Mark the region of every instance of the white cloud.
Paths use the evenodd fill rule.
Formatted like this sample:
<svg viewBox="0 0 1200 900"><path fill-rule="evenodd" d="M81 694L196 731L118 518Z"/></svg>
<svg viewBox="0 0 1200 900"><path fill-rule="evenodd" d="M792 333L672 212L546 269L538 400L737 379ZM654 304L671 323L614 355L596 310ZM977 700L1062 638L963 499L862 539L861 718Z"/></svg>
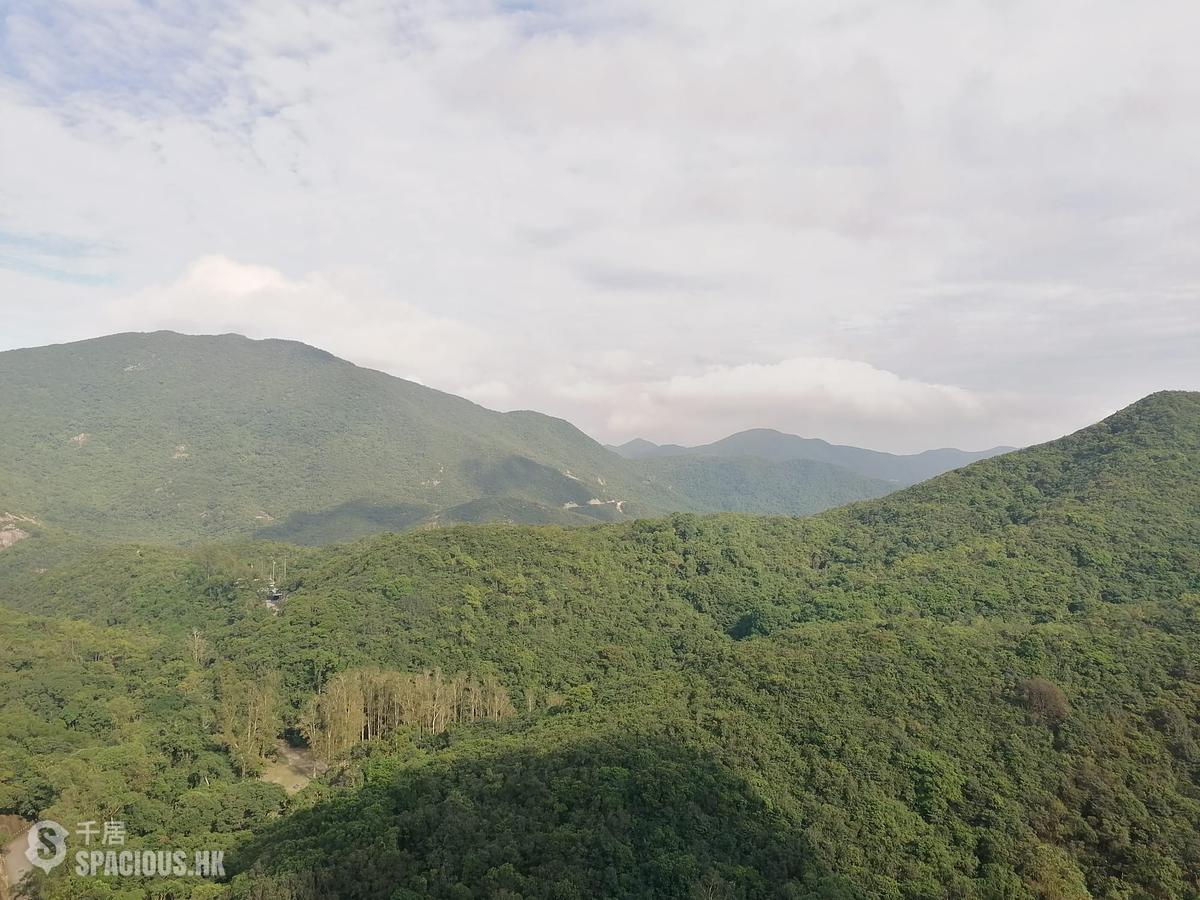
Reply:
<svg viewBox="0 0 1200 900"><path fill-rule="evenodd" d="M376 287L355 273L312 273L294 280L269 267L243 264L217 255L195 260L174 283L149 287L109 305L106 319L113 330L151 330L162 328L191 333L234 332L257 338L285 336L303 340L364 365L382 368L400 376L430 384L453 384L477 374L473 361L491 357L492 342L477 329L451 319L434 316L406 302L378 293ZM497 395L496 383L468 385L478 393Z"/></svg>
<svg viewBox="0 0 1200 900"><path fill-rule="evenodd" d="M284 6L264 0L150 8L130 0L12 1L0 26L0 344L40 343L118 327L167 327L301 338L353 359L500 406L544 408L613 441L644 427L660 439L704 438L740 421L883 445L1019 443L1048 437L1159 386L1200 387L1200 194L1200 60L1193 48L1200 10L1191 0L1164 0L1137 12L1117 0L807 3L628 0L520 5L465 0Z"/></svg>
<svg viewBox="0 0 1200 900"><path fill-rule="evenodd" d="M709 406L730 412L751 408L758 414L788 403L811 414L825 416L833 412L892 423L915 419L978 416L984 409L978 397L961 388L906 379L863 362L832 358L788 359L776 364L750 364L712 367L700 375L678 375L661 385L660 402L685 404L694 408Z"/></svg>
<svg viewBox="0 0 1200 900"><path fill-rule="evenodd" d="M956 387L907 379L860 361L832 358L791 358L769 364L718 365L660 380L619 384L576 382L559 387L559 395L575 403L609 410L606 427L610 433L650 435L660 440L707 441L750 427L773 427L812 436L828 436L843 440L867 440L882 429L890 433L892 446L905 449L927 446L932 435L969 433L1013 398L976 393Z"/></svg>

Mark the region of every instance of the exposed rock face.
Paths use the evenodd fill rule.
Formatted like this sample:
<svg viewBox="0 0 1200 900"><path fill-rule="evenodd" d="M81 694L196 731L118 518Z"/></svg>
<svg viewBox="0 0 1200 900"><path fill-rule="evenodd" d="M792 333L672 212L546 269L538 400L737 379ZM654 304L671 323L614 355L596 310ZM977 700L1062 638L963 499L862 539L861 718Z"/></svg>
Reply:
<svg viewBox="0 0 1200 900"><path fill-rule="evenodd" d="M12 526L6 526L0 529L0 550L6 549L19 541L29 537L29 533L21 529L16 528Z"/></svg>
<svg viewBox="0 0 1200 900"><path fill-rule="evenodd" d="M22 516L3 512L0 516L0 550L6 549L19 541L30 537L30 533L18 527L18 523L28 523L35 524L35 520Z"/></svg>

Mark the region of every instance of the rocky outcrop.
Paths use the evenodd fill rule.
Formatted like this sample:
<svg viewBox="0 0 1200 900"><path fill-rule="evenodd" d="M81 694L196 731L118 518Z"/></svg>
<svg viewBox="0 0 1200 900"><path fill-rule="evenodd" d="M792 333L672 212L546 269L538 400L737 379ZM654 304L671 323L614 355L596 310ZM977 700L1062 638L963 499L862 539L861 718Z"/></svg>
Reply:
<svg viewBox="0 0 1200 900"><path fill-rule="evenodd" d="M19 524L36 524L34 519L9 513L0 514L0 551L8 548L21 540L30 537L30 533L19 526Z"/></svg>

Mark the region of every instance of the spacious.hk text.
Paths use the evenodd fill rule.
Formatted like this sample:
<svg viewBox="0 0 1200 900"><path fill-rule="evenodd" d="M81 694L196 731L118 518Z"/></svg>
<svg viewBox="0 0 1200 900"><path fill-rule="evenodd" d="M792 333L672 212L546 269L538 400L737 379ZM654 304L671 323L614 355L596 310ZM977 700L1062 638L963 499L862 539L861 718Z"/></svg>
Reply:
<svg viewBox="0 0 1200 900"><path fill-rule="evenodd" d="M81 843L85 849L76 849L73 856L75 875L89 877L185 877L224 878L223 851L208 849L126 849L126 830L123 821L86 821L77 823L74 833L55 821L43 820L29 829L26 856L33 865L48 873L66 860L68 855L68 837L77 846Z"/></svg>

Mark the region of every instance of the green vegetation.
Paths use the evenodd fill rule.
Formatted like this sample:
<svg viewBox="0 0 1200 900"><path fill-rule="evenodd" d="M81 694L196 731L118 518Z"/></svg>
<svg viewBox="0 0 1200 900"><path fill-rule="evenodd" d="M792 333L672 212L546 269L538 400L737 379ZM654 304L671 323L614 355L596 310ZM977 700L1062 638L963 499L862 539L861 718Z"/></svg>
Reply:
<svg viewBox="0 0 1200 900"><path fill-rule="evenodd" d="M862 476L839 466L802 459L773 462L752 458L737 459L716 457L670 456L639 460L636 467L654 483L668 488L673 494L688 498L697 512L753 512L770 515L809 515L850 502L883 496L895 490L895 484Z"/></svg>
<svg viewBox="0 0 1200 900"><path fill-rule="evenodd" d="M315 545L422 526L488 521L584 525L674 511L729 509L730 490L716 498L673 490L563 421L531 412L495 413L457 397L345 362L312 347L288 341L253 341L234 335L199 337L162 332L118 335L71 344L0 353L0 514L20 514L88 537L173 544L252 537ZM778 474L753 493L757 498L781 489L794 503L738 507L742 511L815 510L878 493L822 476L817 484L782 484Z"/></svg>
<svg viewBox="0 0 1200 900"><path fill-rule="evenodd" d="M109 629L73 620L29 617L7 610L0 624L0 809L30 819L43 817L69 824L122 820L128 829L128 848L233 849L285 809L285 793L276 786L237 777L232 762L213 737L215 708L207 699L212 693L206 673L177 651L182 648L153 630L134 627ZM155 882L156 897L220 897L220 885L201 885L193 879L162 879ZM97 894L63 881L49 888L47 896L114 896L101 886Z"/></svg>
<svg viewBox="0 0 1200 900"><path fill-rule="evenodd" d="M629 500L631 511L667 509L627 464L565 422L531 412L495 413L462 399L347 363L311 347L287 341L253 341L234 335L199 337L162 332L119 335L67 345L0 353L0 420L0 511L19 512L87 536L171 543L246 536L318 543L426 523L441 511L484 497L501 497L550 512L595 498Z"/></svg>
<svg viewBox="0 0 1200 900"><path fill-rule="evenodd" d="M386 535L321 550L249 542L192 549L87 546L45 525L0 555L0 813L125 818L134 842L228 847L226 884L120 884L131 896L269 898L367 897L990 898L1185 898L1200 894L1200 395L1162 393L1070 438L974 464L896 494L804 519L688 515L578 528L483 525ZM333 765L294 798L254 779L275 735L311 735ZM118 897L116 884L83 880L59 869L30 888L44 898ZM441 718L385 713L439 696ZM276 612L264 601L272 559L283 595Z"/></svg>

